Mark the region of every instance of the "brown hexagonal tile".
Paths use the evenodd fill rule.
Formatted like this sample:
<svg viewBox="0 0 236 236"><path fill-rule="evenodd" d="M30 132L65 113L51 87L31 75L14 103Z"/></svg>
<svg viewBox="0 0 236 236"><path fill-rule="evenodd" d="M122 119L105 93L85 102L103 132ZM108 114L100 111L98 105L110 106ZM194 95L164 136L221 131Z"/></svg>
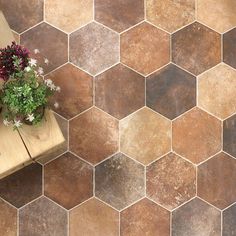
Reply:
<svg viewBox="0 0 236 236"><path fill-rule="evenodd" d="M171 210L182 204L190 199L195 196L196 192L196 170L194 166L177 155L173 153L170 153L159 160L153 163L147 167L147 195L156 202L160 204L166 208Z"/></svg>
<svg viewBox="0 0 236 236"><path fill-rule="evenodd" d="M204 109L210 112L219 118L224 119L236 112L236 95L235 97L236 89L236 81L235 79L236 75L236 71L231 68L225 64L220 64L200 76L198 80L198 105Z"/></svg>
<svg viewBox="0 0 236 236"><path fill-rule="evenodd" d="M198 236L202 235L221 236L221 214L218 210L197 198L196 198L179 208L173 212L172 221L172 236Z"/></svg>
<svg viewBox="0 0 236 236"><path fill-rule="evenodd" d="M144 19L144 1L142 0L125 0L127 1L119 0L114 1L112 0L95 0L95 20L105 25L118 32L124 31L126 29L138 23Z"/></svg>
<svg viewBox="0 0 236 236"><path fill-rule="evenodd" d="M76 236L81 235L92 236L96 235L99 236L107 235L112 236L119 236L119 213L107 205L98 200L93 198L74 209L70 213L70 236Z"/></svg>
<svg viewBox="0 0 236 236"><path fill-rule="evenodd" d="M44 68L45 74L55 69L68 61L68 36L64 33L53 27L45 23L43 23L27 31L21 35L21 43L26 47L32 52L31 56L36 58L38 60L38 64ZM39 49L40 54L34 55L33 53L34 49ZM47 66L44 62L45 57L49 60L49 64Z"/></svg>
<svg viewBox="0 0 236 236"><path fill-rule="evenodd" d="M227 209L223 212L223 221L222 223L223 227L222 236L235 236L236 234L236 226L235 228L236 222L236 204L234 204L234 205Z"/></svg>
<svg viewBox="0 0 236 236"><path fill-rule="evenodd" d="M172 135L173 133L173 140L172 144L173 146L173 150L179 154L185 157L194 163L200 163L221 150L221 122L214 117L198 108L194 108L173 122Z"/></svg>
<svg viewBox="0 0 236 236"><path fill-rule="evenodd" d="M0 180L0 196L16 207L21 207L26 204L33 200L42 195L42 166L38 164L34 163Z"/></svg>
<svg viewBox="0 0 236 236"><path fill-rule="evenodd" d="M47 236L51 235L62 236L67 236L68 225L67 219L67 215L66 211L51 201L44 197L42 197L24 207L20 209L19 214L19 235L30 236L32 235L37 236Z"/></svg>
<svg viewBox="0 0 236 236"><path fill-rule="evenodd" d="M198 75L216 65L221 61L221 35L203 25L197 22L196 22L188 26L173 34L172 39L172 58L174 63L178 65L196 75Z"/></svg>
<svg viewBox="0 0 236 236"><path fill-rule="evenodd" d="M145 105L145 79L140 75L126 67L121 64L119 64L96 77L95 80L95 105L100 108L107 112L113 116L119 119L123 118L129 114L140 108Z"/></svg>
<svg viewBox="0 0 236 236"><path fill-rule="evenodd" d="M116 208L120 210L143 197L145 193L144 178L144 167L124 155L124 154L119 153L98 165L95 170L95 192L96 196L105 202Z"/></svg>
<svg viewBox="0 0 236 236"><path fill-rule="evenodd" d="M91 21L93 20L93 1L91 0L71 0L67 1L53 0L46 0L45 3L45 20L50 23L59 28L67 32L71 32Z"/></svg>
<svg viewBox="0 0 236 236"><path fill-rule="evenodd" d="M65 208L69 209L92 197L93 193L93 168L88 164L82 161L70 153L67 153L53 161L47 164L44 169L44 194Z"/></svg>
<svg viewBox="0 0 236 236"><path fill-rule="evenodd" d="M43 0L39 0L30 2L30 5L28 1L29 0L22 0L18 1L12 0L7 1L3 0L0 0L0 7L4 14L11 28L12 29L19 33L20 33L26 30L40 22L43 21Z"/></svg>
<svg viewBox="0 0 236 236"><path fill-rule="evenodd" d="M52 108L58 113L68 119L73 117L78 114L87 109L93 105L93 77L82 71L76 67L70 64L66 64L53 72L49 74L44 78L51 79L55 84L61 88L60 92L54 94L50 102ZM54 108L55 103L59 104L59 108Z"/></svg>
<svg viewBox="0 0 236 236"><path fill-rule="evenodd" d="M216 0L218 1L212 0L198 0L197 3L197 19L205 24L221 33L226 32L224 31L228 30L233 27L236 26L236 14L235 16L236 8L236 2L233 0Z"/></svg>
<svg viewBox="0 0 236 236"><path fill-rule="evenodd" d="M95 75L101 72L115 64L119 61L119 35L103 26L95 22L93 22L78 30L70 35L70 61L76 65L94 75Z"/></svg>
<svg viewBox="0 0 236 236"><path fill-rule="evenodd" d="M138 202L121 212L121 236L140 236L144 235L153 236L170 236L170 214L168 211L149 200L145 198Z"/></svg>
<svg viewBox="0 0 236 236"><path fill-rule="evenodd" d="M74 119L70 121L69 132L70 135L69 140L70 140L69 145L70 150L80 156L80 157L93 164L97 163L116 152L117 152L118 148L119 136L118 132L119 126L118 121L107 114L103 112L96 108L92 108Z"/></svg>
<svg viewBox="0 0 236 236"><path fill-rule="evenodd" d="M134 158L143 164L147 164L170 151L171 149L171 122L158 114L147 108L144 108L129 116L121 121L120 126L120 147L121 151Z"/></svg>
<svg viewBox="0 0 236 236"><path fill-rule="evenodd" d="M160 1L152 0L147 0L146 7L146 14L147 20L151 22L159 27L164 29L170 32L172 32L190 23L195 20L195 0L174 1L158 0Z"/></svg>
<svg viewBox="0 0 236 236"><path fill-rule="evenodd" d="M198 187L197 191L199 196L210 203L221 209L222 209L235 202L236 200L236 160L224 153L220 153L198 167Z"/></svg>
<svg viewBox="0 0 236 236"><path fill-rule="evenodd" d="M170 45L170 36L165 32L145 22L144 22L122 34L121 37L121 62L125 64L143 74L146 75L154 71L168 63L170 59L170 51L169 53Z"/></svg>
<svg viewBox="0 0 236 236"><path fill-rule="evenodd" d="M170 119L173 119L190 109L196 105L196 78L192 75L184 71L172 64L169 65L151 75L147 79L146 88L146 92L147 106L149 107Z"/></svg>

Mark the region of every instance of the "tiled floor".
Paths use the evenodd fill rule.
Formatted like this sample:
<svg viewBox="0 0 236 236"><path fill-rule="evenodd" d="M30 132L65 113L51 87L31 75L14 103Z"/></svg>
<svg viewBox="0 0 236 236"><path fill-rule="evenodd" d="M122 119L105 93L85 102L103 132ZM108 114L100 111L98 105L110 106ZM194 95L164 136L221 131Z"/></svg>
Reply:
<svg viewBox="0 0 236 236"><path fill-rule="evenodd" d="M236 236L236 0L50 0L0 0L0 5L14 32L19 35L21 43L32 50L37 48L50 60L50 64L46 69L47 77L55 81L61 88L61 93L53 98L51 103L58 102L57 117L68 143L57 156L50 156L43 162L33 164L0 181L0 236L171 236Z"/></svg>

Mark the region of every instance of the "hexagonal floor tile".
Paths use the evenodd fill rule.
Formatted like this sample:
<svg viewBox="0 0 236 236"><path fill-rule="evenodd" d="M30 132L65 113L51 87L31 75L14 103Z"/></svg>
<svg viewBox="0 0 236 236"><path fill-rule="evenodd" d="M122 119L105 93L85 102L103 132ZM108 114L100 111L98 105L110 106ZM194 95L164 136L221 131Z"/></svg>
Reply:
<svg viewBox="0 0 236 236"><path fill-rule="evenodd" d="M16 207L21 207L26 204L33 200L42 195L42 166L38 164L32 164L0 180L0 196Z"/></svg>
<svg viewBox="0 0 236 236"><path fill-rule="evenodd" d="M92 197L93 193L93 168L70 153L67 153L53 161L47 164L44 169L44 191L45 195L53 200L65 208L69 209Z"/></svg>
<svg viewBox="0 0 236 236"><path fill-rule="evenodd" d="M36 55L32 54L31 56L36 58L38 61L40 66L44 68L45 74L55 69L68 61L68 36L64 33L53 27L45 23L43 23L27 31L21 35L21 43L26 47L32 52L36 49L39 49L40 53ZM49 60L49 64L47 66L44 62L45 57Z"/></svg>
<svg viewBox="0 0 236 236"><path fill-rule="evenodd" d="M197 3L197 19L205 24L221 33L225 32L226 31L235 26L236 26L236 14L235 16L236 8L236 1L234 0L216 0L218 1L212 0L198 0Z"/></svg>
<svg viewBox="0 0 236 236"><path fill-rule="evenodd" d="M195 1L193 0L177 1L179 2L174 1L158 0L160 1L152 0L147 0L146 11L147 20L151 22L159 27L164 29L170 32L172 32L194 21L195 17Z"/></svg>
<svg viewBox="0 0 236 236"><path fill-rule="evenodd" d="M12 29L19 33L20 33L26 30L40 22L43 21L43 0L32 1L31 0L30 5L28 0L22 0L18 1L12 0L7 1L3 0L0 0L1 9L3 12L11 28ZM15 14L18 13L20 14Z"/></svg>
<svg viewBox="0 0 236 236"><path fill-rule="evenodd" d="M197 236L204 235L208 235L221 236L221 214L218 210L197 198L196 198L179 208L173 212L172 221L172 236L187 236L192 235ZM188 221L186 224L186 220Z"/></svg>
<svg viewBox="0 0 236 236"><path fill-rule="evenodd" d="M66 64L53 72L49 74L44 78L51 79L55 84L61 88L60 92L54 94L50 102L52 108L58 113L68 119L73 117L78 114L87 109L93 105L93 77L82 71L76 67L70 64ZM54 108L54 104L57 102L59 104L59 108Z"/></svg>
<svg viewBox="0 0 236 236"><path fill-rule="evenodd" d="M125 64L143 74L146 75L154 71L168 63L170 59L170 54L169 50L170 46L170 36L165 32L145 22L144 22L122 34L121 37L121 62Z"/></svg>
<svg viewBox="0 0 236 236"><path fill-rule="evenodd" d="M144 167L122 154L118 153L112 157L97 166L95 170L95 193L97 197L119 210L127 206L143 197L145 193L144 180Z"/></svg>
<svg viewBox="0 0 236 236"><path fill-rule="evenodd" d="M170 153L154 163L147 167L147 195L156 202L160 204L166 208L171 210L187 201L196 195L196 170L194 166L180 157L173 153Z"/></svg>
<svg viewBox="0 0 236 236"><path fill-rule="evenodd" d="M124 117L145 105L145 79L140 75L126 67L120 64L95 77L95 105L100 108L117 118L120 119Z"/></svg>
<svg viewBox="0 0 236 236"><path fill-rule="evenodd" d="M151 108L170 119L173 119L190 109L196 105L196 78L192 75L184 71L172 64L171 64L147 77L146 90L147 90L146 95L147 102L147 106Z"/></svg>
<svg viewBox="0 0 236 236"><path fill-rule="evenodd" d="M194 108L173 122L173 150L179 154L185 157L194 163L199 163L205 160L216 153L220 151L221 147L221 122L214 117L198 108Z"/></svg>
<svg viewBox="0 0 236 236"><path fill-rule="evenodd" d="M53 0L49 0L45 1L45 17L46 21L63 30L67 32L71 32L91 21L93 20L93 1L91 0L71 0L67 1Z"/></svg>
<svg viewBox="0 0 236 236"><path fill-rule="evenodd" d="M199 77L198 84L198 105L204 109L210 112L219 118L224 119L236 112L236 81L235 79L236 75L236 71L230 67L224 64L220 64L208 71Z"/></svg>
<svg viewBox="0 0 236 236"><path fill-rule="evenodd" d="M89 236L100 235L119 236L119 213L107 205L98 200L93 198L74 209L70 213L70 235L73 236L84 235Z"/></svg>
<svg viewBox="0 0 236 236"><path fill-rule="evenodd" d="M80 157L93 164L95 164L101 161L111 155L117 152L118 148L119 136L118 132L119 126L118 121L113 118L109 115L103 112L96 108L92 108L74 119L70 121L69 132L70 136L69 139L70 140L69 145L70 150L80 156Z"/></svg>
<svg viewBox="0 0 236 236"><path fill-rule="evenodd" d="M225 208L236 201L236 160L224 153L220 153L198 167L198 196L199 196L210 203L221 209Z"/></svg>
<svg viewBox="0 0 236 236"><path fill-rule="evenodd" d="M44 197L42 197L24 207L20 209L19 214L19 235L24 235L45 236L52 235L63 236L67 236L67 215L66 211L51 201Z"/></svg>
<svg viewBox="0 0 236 236"><path fill-rule="evenodd" d="M142 200L121 212L121 236L128 236L126 235L133 236L143 235L154 236L170 236L170 213L166 210L147 199L142 199Z"/></svg>
<svg viewBox="0 0 236 236"><path fill-rule="evenodd" d="M206 70L209 69L217 64L221 61L221 36L217 33L210 29L197 22L196 22L188 26L173 34L172 39L172 54L173 62L185 69L196 75L200 74Z"/></svg>
<svg viewBox="0 0 236 236"><path fill-rule="evenodd" d="M232 236L236 235L236 226L235 228L236 222L236 204L234 204L234 205L227 209L223 212L223 227L222 236Z"/></svg>
<svg viewBox="0 0 236 236"><path fill-rule="evenodd" d="M170 151L171 147L171 122L158 114L147 108L144 108L129 116L121 121L120 126L120 147L121 151L141 162L144 164L147 164L161 156Z"/></svg>
<svg viewBox="0 0 236 236"><path fill-rule="evenodd" d="M110 67L115 64L119 61L119 35L114 32L95 22L93 22L78 30L70 35L70 61L76 65L94 75L95 75Z"/></svg>

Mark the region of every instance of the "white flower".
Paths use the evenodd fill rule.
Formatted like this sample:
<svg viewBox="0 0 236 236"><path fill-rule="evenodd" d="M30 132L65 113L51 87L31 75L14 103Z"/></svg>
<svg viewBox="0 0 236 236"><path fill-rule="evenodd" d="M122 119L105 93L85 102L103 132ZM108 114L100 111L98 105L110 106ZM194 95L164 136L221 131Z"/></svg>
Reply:
<svg viewBox="0 0 236 236"><path fill-rule="evenodd" d="M37 61L38 60L34 59L31 58L29 62L29 65L32 66L36 66L37 65Z"/></svg>
<svg viewBox="0 0 236 236"><path fill-rule="evenodd" d="M52 84L52 80L50 79L45 79L44 81L47 86L51 86Z"/></svg>
<svg viewBox="0 0 236 236"><path fill-rule="evenodd" d="M5 126L8 126L12 123L10 122L9 122L6 118L5 120L4 118L3 123Z"/></svg>
<svg viewBox="0 0 236 236"><path fill-rule="evenodd" d="M58 85L56 88L57 93L58 92L62 91L61 90L61 89Z"/></svg>
<svg viewBox="0 0 236 236"><path fill-rule="evenodd" d="M44 60L44 63L48 65L49 63L49 61L46 57Z"/></svg>
<svg viewBox="0 0 236 236"><path fill-rule="evenodd" d="M27 72L31 71L31 69L28 65L25 69L26 73Z"/></svg>
<svg viewBox="0 0 236 236"><path fill-rule="evenodd" d="M34 115L33 114L29 114L26 119L27 120L31 122L35 119Z"/></svg>
<svg viewBox="0 0 236 236"><path fill-rule="evenodd" d="M14 126L17 127L17 128L22 126L22 124L20 120L14 120Z"/></svg>
<svg viewBox="0 0 236 236"><path fill-rule="evenodd" d="M34 53L36 54L40 53L39 49L34 49Z"/></svg>
<svg viewBox="0 0 236 236"><path fill-rule="evenodd" d="M44 71L42 67L39 67L38 70L39 75L43 75L44 73Z"/></svg>
<svg viewBox="0 0 236 236"><path fill-rule="evenodd" d="M54 106L56 109L60 107L59 106L58 102L56 102L55 101Z"/></svg>
<svg viewBox="0 0 236 236"><path fill-rule="evenodd" d="M52 84L48 86L52 91L55 90L56 90L56 86L52 83Z"/></svg>

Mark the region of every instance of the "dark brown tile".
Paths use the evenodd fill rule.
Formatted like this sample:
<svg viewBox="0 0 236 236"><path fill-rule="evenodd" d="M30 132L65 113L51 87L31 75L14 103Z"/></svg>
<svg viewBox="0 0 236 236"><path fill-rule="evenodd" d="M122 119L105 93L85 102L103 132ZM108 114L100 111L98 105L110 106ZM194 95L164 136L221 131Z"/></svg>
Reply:
<svg viewBox="0 0 236 236"><path fill-rule="evenodd" d="M236 55L236 43L235 45L236 39L236 28L234 28L234 29L228 32L223 35L223 61L229 65L235 68L236 70L236 59L235 61Z"/></svg>
<svg viewBox="0 0 236 236"><path fill-rule="evenodd" d="M97 197L116 208L120 210L121 209L129 205L144 196L145 189L144 188L144 167L122 154L118 153L112 157L97 166L95 172L95 193Z"/></svg>
<svg viewBox="0 0 236 236"><path fill-rule="evenodd" d="M234 205L227 209L223 212L223 229L222 236L235 236L236 234L236 204L234 204Z"/></svg>
<svg viewBox="0 0 236 236"><path fill-rule="evenodd" d="M145 79L140 75L120 64L95 77L95 105L100 108L107 112L113 116L119 119L123 118L129 114L140 108L145 105Z"/></svg>

